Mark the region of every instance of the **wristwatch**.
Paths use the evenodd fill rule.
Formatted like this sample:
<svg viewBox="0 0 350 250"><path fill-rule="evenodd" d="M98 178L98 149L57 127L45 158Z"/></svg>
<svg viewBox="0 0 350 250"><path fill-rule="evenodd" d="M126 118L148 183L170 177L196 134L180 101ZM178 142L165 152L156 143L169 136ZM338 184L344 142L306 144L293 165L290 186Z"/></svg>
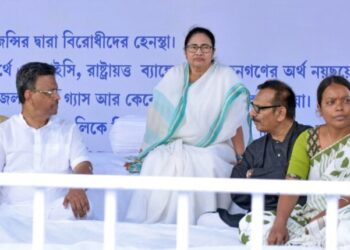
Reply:
<svg viewBox="0 0 350 250"><path fill-rule="evenodd" d="M236 162L239 163L243 160L243 156L239 154L236 154Z"/></svg>

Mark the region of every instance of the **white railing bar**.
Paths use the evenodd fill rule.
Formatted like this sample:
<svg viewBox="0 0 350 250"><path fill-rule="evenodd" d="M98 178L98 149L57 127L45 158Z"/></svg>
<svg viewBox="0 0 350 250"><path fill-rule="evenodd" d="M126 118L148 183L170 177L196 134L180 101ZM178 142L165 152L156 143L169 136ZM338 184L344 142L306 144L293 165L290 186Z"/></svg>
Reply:
<svg viewBox="0 0 350 250"><path fill-rule="evenodd" d="M252 194L252 233L251 246L251 250L262 250L263 242L263 219L264 199L264 195L262 194Z"/></svg>
<svg viewBox="0 0 350 250"><path fill-rule="evenodd" d="M188 240L189 230L189 193L187 192L179 192L178 195L177 217L177 224L176 245L176 250L186 250L188 249L188 245L189 239Z"/></svg>
<svg viewBox="0 0 350 250"><path fill-rule="evenodd" d="M278 185L278 193L287 194L314 194L337 195L350 195L350 182L340 181L322 181L280 180L254 179L207 178L173 177L127 176L99 175L84 175L50 174L0 173L0 186L22 186L45 187L58 187L112 189L133 189L156 190L166 190L216 192L257 193L272 194L276 194L276 188ZM259 190L255 189L258 185Z"/></svg>
<svg viewBox="0 0 350 250"><path fill-rule="evenodd" d="M337 242L338 244L337 237L338 216L338 197L339 196L331 195L327 197L327 202L326 223L326 250L337 250Z"/></svg>
<svg viewBox="0 0 350 250"><path fill-rule="evenodd" d="M327 212L327 219L329 222L327 228L327 250L333 250L337 249L336 232L338 221L333 219L337 217L337 200L335 196L350 194L350 183L338 181L319 181L279 180L238 179L208 178L164 177L117 176L95 175L40 174L0 173L0 186L32 186L38 189L35 193L34 205L33 214L33 249L43 249L45 239L44 220L44 191L40 188L47 187L99 188L108 189L146 189L187 191L251 193L261 195L276 194L276 186L278 186L278 193L287 194L323 194L334 197L329 200L336 200L328 203L327 209L331 209ZM105 242L115 241L115 233ZM116 207L110 210L114 210L114 215L110 216L116 216ZM117 220L106 219L107 222L114 222ZM256 190L255 186L259 186L259 190ZM106 211L107 214L112 212ZM188 222L188 214L186 219ZM188 204L186 209L188 210Z"/></svg>
<svg viewBox="0 0 350 250"><path fill-rule="evenodd" d="M36 188L35 193L34 191L33 206L33 214L32 235L32 249L35 250L44 250L45 236L45 190L42 188Z"/></svg>
<svg viewBox="0 0 350 250"><path fill-rule="evenodd" d="M116 225L117 203L117 195L115 190L106 190L105 193L104 215L104 250L114 250L116 245L115 232L116 234Z"/></svg>

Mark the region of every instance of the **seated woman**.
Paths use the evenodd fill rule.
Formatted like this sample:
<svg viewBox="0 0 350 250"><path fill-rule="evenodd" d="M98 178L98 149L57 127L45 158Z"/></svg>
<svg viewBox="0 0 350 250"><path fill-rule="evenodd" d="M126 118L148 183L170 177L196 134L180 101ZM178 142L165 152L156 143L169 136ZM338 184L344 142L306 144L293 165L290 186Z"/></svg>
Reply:
<svg viewBox="0 0 350 250"><path fill-rule="evenodd" d="M287 179L293 179L335 181L350 181L350 167L349 163L350 151L350 84L345 78L338 76L331 76L324 79L318 87L317 93L318 111L325 121L325 124L307 130L302 133L295 142L287 174ZM265 236L268 244L274 245L289 244L287 245L325 246L325 219L324 217L327 203L325 195L308 195L306 204L302 207L296 204L298 196L286 195L281 195L278 203L276 216L270 212L265 212L264 223ZM338 220L339 218L338 232L350 227L350 197L342 196L339 200ZM247 222L247 218L243 218L240 222L240 238L243 243L249 242L249 235L251 231L251 224ZM345 245L348 237L345 235L340 234L338 245Z"/></svg>
<svg viewBox="0 0 350 250"><path fill-rule="evenodd" d="M205 28L195 27L186 36L184 49L188 63L171 68L156 87L153 94L153 102L148 113L146 132L142 151L138 157L139 162L134 162L126 165L132 173L140 171L140 176L175 176L198 177L229 177L237 155L241 155L244 151L244 132L247 127L250 134L250 122L248 114L249 96L248 90L243 86L231 68L212 62L215 49L215 39L213 34ZM136 222L153 223L157 222L170 223L176 223L177 192L167 191L134 191L128 211L127 220ZM193 225L200 214L210 211L215 211L218 207L227 208L231 202L228 194L202 193L192 193L190 200L190 220Z"/></svg>

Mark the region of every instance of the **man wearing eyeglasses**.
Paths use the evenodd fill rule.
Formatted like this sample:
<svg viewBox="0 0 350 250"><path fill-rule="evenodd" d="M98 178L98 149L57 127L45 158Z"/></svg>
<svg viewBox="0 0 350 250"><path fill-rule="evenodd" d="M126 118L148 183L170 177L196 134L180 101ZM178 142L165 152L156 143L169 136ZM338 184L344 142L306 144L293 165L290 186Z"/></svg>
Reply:
<svg viewBox="0 0 350 250"><path fill-rule="evenodd" d="M240 161L234 167L230 178L248 178L271 179L285 179L288 163L294 143L299 134L309 127L298 123L294 120L295 118L296 101L294 92L288 85L278 80L269 80L257 86L258 92L251 104L251 108L250 115L257 129L262 132L267 134L253 141L246 149ZM237 227L240 220L246 213L251 210L251 196L246 194L231 194L232 201L238 205L242 213L234 214L229 214L227 210L222 209L218 209L221 220L231 227ZM265 198L265 210L275 210L277 206L278 196L267 195ZM207 215L207 218L202 218L203 224L213 223L217 225L221 223L217 218L216 214L212 215ZM299 202L305 202L304 198Z"/></svg>
<svg viewBox="0 0 350 250"><path fill-rule="evenodd" d="M92 174L92 166L87 156L87 152L80 133L74 124L62 120L55 116L57 112L60 98L58 86L55 77L55 67L46 63L33 62L23 65L18 71L16 77L16 85L19 100L22 106L22 110L20 114L14 116L0 124L0 166L2 172L35 173L59 173ZM46 218L55 219L85 218L91 213L89 201L84 189L72 189L67 190L55 188L47 188L45 193L46 207ZM17 214L30 215L32 210L33 188L5 186L0 189L0 208L12 208Z"/></svg>

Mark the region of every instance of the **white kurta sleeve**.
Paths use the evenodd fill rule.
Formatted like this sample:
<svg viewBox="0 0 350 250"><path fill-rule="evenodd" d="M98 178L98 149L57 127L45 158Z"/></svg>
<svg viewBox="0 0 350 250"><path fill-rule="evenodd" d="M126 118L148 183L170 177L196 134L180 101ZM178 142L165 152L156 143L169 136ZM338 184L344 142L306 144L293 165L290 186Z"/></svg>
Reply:
<svg viewBox="0 0 350 250"><path fill-rule="evenodd" d="M77 127L73 124L71 131L72 135L71 136L71 145L69 154L70 156L70 164L73 170L79 163L80 163L84 161L89 161L89 159L87 149L82 136L80 132Z"/></svg>

